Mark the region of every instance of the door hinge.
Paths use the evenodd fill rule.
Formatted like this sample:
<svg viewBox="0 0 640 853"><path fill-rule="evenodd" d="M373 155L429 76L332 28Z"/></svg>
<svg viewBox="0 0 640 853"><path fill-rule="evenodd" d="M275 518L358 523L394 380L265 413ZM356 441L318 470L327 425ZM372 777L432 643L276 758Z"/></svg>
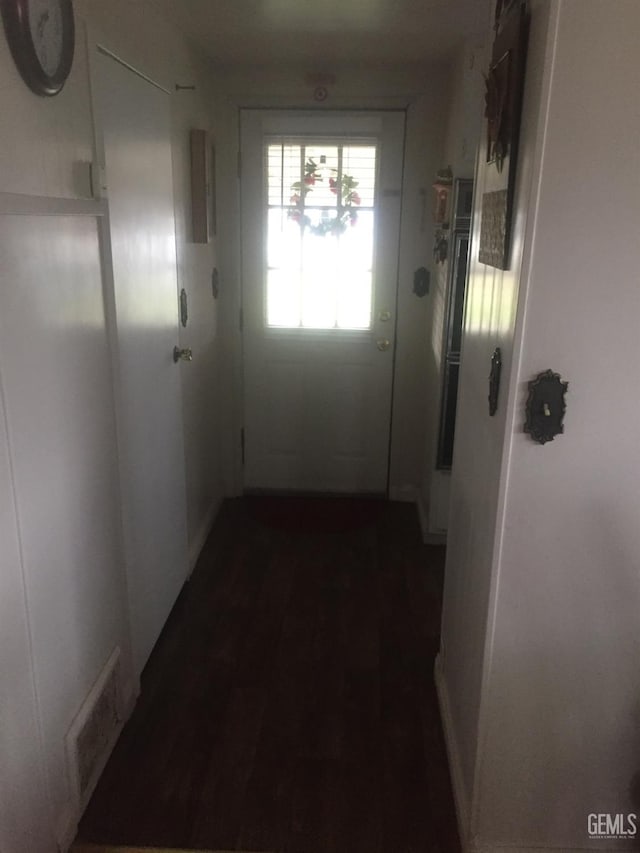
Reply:
<svg viewBox="0 0 640 853"><path fill-rule="evenodd" d="M241 458L241 462L243 466L245 462L245 431L243 426L240 430L240 438Z"/></svg>
<svg viewBox="0 0 640 853"><path fill-rule="evenodd" d="M243 331L244 323L243 310L241 307L239 310L239 328L241 332Z"/></svg>
<svg viewBox="0 0 640 853"><path fill-rule="evenodd" d="M237 155L237 176L239 180L241 178L242 166L242 155L240 150L238 150Z"/></svg>

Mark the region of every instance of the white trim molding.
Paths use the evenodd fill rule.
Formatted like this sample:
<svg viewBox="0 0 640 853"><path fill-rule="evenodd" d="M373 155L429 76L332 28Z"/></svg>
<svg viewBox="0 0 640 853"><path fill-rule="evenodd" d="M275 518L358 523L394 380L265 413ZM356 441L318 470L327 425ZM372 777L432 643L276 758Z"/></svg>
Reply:
<svg viewBox="0 0 640 853"><path fill-rule="evenodd" d="M441 652L436 657L434 668L434 676L444 735L452 785L460 840L463 853L546 853L593 853L594 849L601 853L620 853L620 849L629 849L629 846L617 847L582 847L534 846L524 843L520 845L509 842L495 842L484 841L471 835L471 812L472 804L469 800L464 784L460 755L452 719L447 687L442 666Z"/></svg>
<svg viewBox="0 0 640 853"><path fill-rule="evenodd" d="M444 734L459 832L463 853L481 853L468 837L470 824L470 805L464 783L461 761L452 718L447 688L442 666L441 652L436 657L434 668L434 675L437 694Z"/></svg>
<svg viewBox="0 0 640 853"><path fill-rule="evenodd" d="M87 198L40 196L12 193L0 192L0 215L51 216L78 216L101 217L106 214L106 206L103 200Z"/></svg>
<svg viewBox="0 0 640 853"><path fill-rule="evenodd" d="M195 536L189 543L188 551L189 567L189 576L191 575L195 567L215 521L221 504L220 500L213 502L205 515Z"/></svg>
<svg viewBox="0 0 640 853"><path fill-rule="evenodd" d="M446 545L447 539L446 533L435 533L430 530L429 519L429 508L426 500L422 492L418 492L417 501L417 510L422 536L423 543L427 545L437 545L442 546Z"/></svg>

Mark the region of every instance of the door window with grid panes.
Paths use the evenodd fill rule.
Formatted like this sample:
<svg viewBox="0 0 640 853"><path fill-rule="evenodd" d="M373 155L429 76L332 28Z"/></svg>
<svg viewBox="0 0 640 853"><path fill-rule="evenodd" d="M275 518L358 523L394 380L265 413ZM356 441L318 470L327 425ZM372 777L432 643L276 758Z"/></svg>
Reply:
<svg viewBox="0 0 640 853"><path fill-rule="evenodd" d="M373 140L341 141L294 140L278 138L268 140L266 146L267 197L266 238L267 261L265 295L265 320L268 327L294 329L338 330L365 330L371 328L377 155L377 146Z"/></svg>

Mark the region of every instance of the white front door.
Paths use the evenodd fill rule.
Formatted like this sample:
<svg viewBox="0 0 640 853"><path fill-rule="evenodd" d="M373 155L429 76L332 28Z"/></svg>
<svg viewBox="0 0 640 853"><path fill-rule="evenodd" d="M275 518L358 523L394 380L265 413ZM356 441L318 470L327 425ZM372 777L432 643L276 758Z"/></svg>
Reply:
<svg viewBox="0 0 640 853"><path fill-rule="evenodd" d="M242 260L244 352L244 489L383 494L387 488L405 113L287 113L245 110L241 118L242 158Z"/></svg>
<svg viewBox="0 0 640 853"><path fill-rule="evenodd" d="M97 120L103 136L114 282L118 361L119 436L124 499L124 527L134 660L138 674L142 670L186 578L188 569L184 449L179 367L173 360L173 349L178 340L178 306L169 95L110 56L98 52L95 69Z"/></svg>

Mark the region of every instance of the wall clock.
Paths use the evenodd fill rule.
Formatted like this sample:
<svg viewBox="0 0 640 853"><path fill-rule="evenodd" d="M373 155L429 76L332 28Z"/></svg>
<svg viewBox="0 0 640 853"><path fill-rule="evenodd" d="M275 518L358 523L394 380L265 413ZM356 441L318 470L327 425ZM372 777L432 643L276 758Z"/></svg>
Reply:
<svg viewBox="0 0 640 853"><path fill-rule="evenodd" d="M74 52L75 30L72 4L71 0L0 0L0 8L7 38L16 66L28 86L37 94L49 96L57 94L62 88L71 70Z"/></svg>

